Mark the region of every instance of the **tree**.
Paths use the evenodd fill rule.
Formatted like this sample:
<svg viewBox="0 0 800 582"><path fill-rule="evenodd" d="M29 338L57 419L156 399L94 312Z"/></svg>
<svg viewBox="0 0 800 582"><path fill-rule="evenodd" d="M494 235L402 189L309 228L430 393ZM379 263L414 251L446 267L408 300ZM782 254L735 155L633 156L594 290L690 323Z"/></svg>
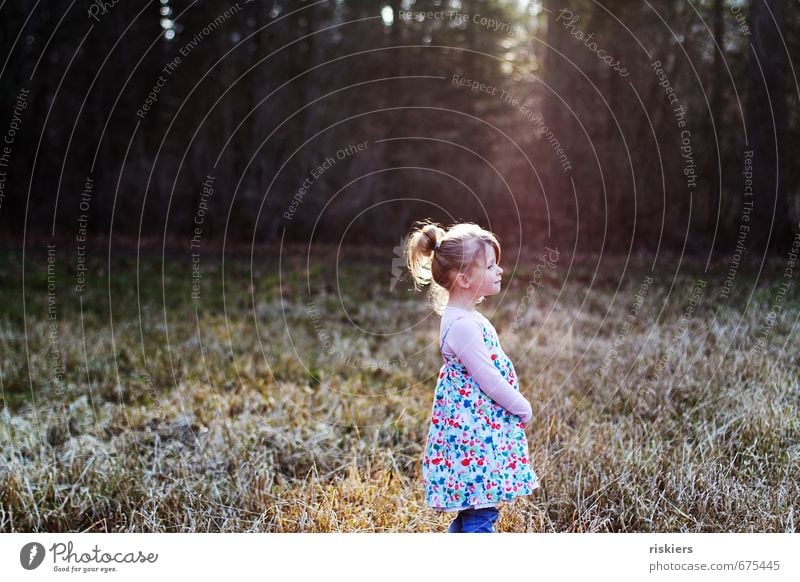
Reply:
<svg viewBox="0 0 800 582"><path fill-rule="evenodd" d="M756 179L754 216L752 234L756 248L785 248L789 234L786 197L783 179L784 165L789 161L784 157L785 147L785 96L784 78L786 74L787 59L783 44L784 15L782 0L750 0L750 19L752 34L752 55L750 68L748 110L748 133L750 141L750 149L754 150L753 172Z"/></svg>

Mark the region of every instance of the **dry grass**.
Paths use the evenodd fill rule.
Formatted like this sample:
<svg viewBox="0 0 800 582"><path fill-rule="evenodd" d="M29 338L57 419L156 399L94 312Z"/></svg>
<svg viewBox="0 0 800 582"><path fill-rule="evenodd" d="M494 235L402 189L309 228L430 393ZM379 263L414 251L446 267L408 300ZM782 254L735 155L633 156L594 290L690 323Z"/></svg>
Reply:
<svg viewBox="0 0 800 582"><path fill-rule="evenodd" d="M274 532L445 531L449 518L424 508L419 465L438 365L438 318L429 316L422 300L403 289L388 293L391 259L351 261L337 274L330 259L312 264L309 285L322 317L314 324L306 301L303 256L284 258L281 278L271 263L254 272L252 294L248 264L227 263L223 304L218 265L203 264L207 277L197 318L190 297L189 262L167 264L163 306L159 256L144 262L138 292L131 260L115 266L112 277L113 339L108 303L108 280L93 273L93 286L83 297L84 318L71 288L74 272L59 270L57 344L66 370L63 385L53 382L45 301L44 259L26 269L26 308L21 310L18 255L5 255L0 264L0 337L3 408L0 423L0 531L270 531ZM781 272L754 281L741 273L736 295L722 302L717 296L724 274L702 276L709 284L684 333L682 321L696 277L683 269L669 295L673 270L659 271L632 326L623 328L643 276L644 261L618 285L619 261L601 269L604 279L592 282L593 266L567 271L565 262L518 312L532 274L519 269L507 294L484 305L515 365L536 415L528 430L533 465L543 482L539 494L502 508L499 531L572 532L617 531L797 531L800 490L800 381L798 370L797 298L790 294L767 334L764 349L755 351ZM348 359L326 356L320 329ZM358 367L359 363L404 358L407 366ZM365 333L394 331L416 323L409 332L384 336Z"/></svg>

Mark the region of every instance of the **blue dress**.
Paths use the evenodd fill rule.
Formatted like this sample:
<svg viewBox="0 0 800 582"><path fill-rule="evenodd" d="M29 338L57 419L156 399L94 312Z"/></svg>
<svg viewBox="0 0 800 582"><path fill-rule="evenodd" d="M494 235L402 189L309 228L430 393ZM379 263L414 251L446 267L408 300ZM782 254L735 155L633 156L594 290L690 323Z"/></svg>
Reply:
<svg viewBox="0 0 800 582"><path fill-rule="evenodd" d="M538 479L530 464L527 440L520 418L506 410L481 391L477 383L459 359L443 351L444 341L452 323L443 335L440 347L444 360L437 381L422 466L426 505L438 511L451 511L492 506L530 494L539 487ZM500 346L495 329L490 322L481 316L484 342L494 365L515 389L519 390L518 380L512 363Z"/></svg>

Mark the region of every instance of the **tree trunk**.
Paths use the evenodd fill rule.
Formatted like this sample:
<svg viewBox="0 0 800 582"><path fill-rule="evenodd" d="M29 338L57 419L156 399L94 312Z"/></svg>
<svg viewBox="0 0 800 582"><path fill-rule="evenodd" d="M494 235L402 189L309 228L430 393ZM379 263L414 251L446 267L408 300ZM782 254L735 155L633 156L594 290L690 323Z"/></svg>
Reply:
<svg viewBox="0 0 800 582"><path fill-rule="evenodd" d="M723 164L721 151L725 142L723 103L724 63L723 59L724 39L723 0L714 0L713 11L713 31L716 48L713 63L711 97L711 117L716 135L715 149L709 152L706 175L709 182L709 192L706 234L712 237L717 220L721 217L720 200L722 184L720 178ZM718 156L721 160L718 168L717 160Z"/></svg>
<svg viewBox="0 0 800 582"><path fill-rule="evenodd" d="M784 160L781 154L782 150L785 118L783 78L786 70L786 57L782 42L783 34L783 4L781 0L751 0L752 57L750 71L750 91L748 123L749 149L754 151L753 169L754 187L753 238L756 253L762 253L767 246L776 249L785 247L789 233L785 195L782 177Z"/></svg>

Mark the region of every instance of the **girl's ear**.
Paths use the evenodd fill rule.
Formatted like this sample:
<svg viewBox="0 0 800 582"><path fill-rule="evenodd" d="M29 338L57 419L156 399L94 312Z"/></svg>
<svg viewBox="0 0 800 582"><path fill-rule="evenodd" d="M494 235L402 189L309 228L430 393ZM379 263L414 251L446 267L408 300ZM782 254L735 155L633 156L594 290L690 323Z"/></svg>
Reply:
<svg viewBox="0 0 800 582"><path fill-rule="evenodd" d="M470 284L470 281L465 274L461 273L457 273L459 274L456 277L456 281L459 286L463 288L469 288Z"/></svg>

